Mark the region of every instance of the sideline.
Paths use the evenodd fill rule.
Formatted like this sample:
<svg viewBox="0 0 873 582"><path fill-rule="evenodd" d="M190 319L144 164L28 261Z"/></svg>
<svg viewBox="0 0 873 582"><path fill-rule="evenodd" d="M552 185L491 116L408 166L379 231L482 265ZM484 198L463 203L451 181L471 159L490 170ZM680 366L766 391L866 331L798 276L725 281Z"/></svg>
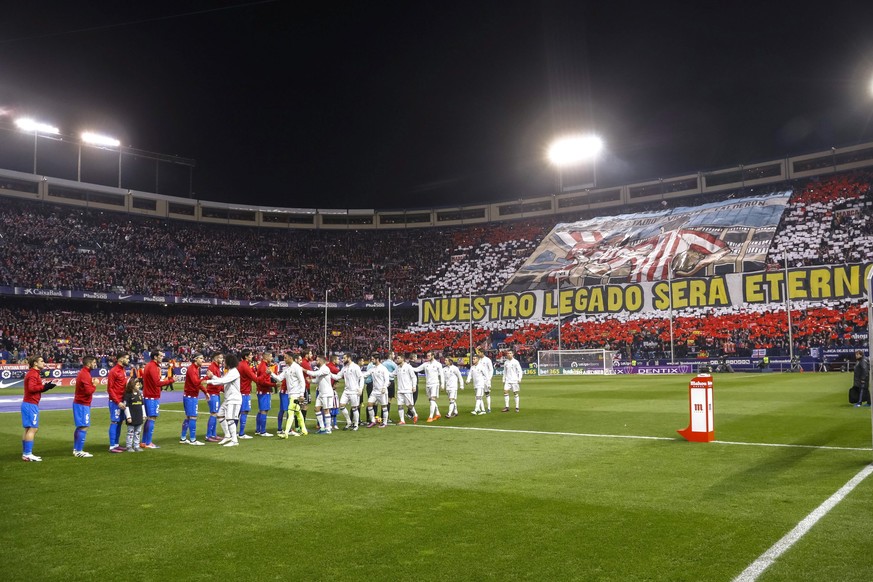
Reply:
<svg viewBox="0 0 873 582"><path fill-rule="evenodd" d="M641 440L672 441L684 442L684 439L676 437L665 437L638 435L627 435L584 433L524 430L518 429L505 429L482 427L473 427L417 424L408 426L431 429L480 431L509 433L561 436L569 436L595 438L607 438ZM873 449L861 447L844 447L821 445L808 445L798 444L721 441L715 440L711 444L746 446L771 447L797 448L829 450L850 451L869 451Z"/></svg>
<svg viewBox="0 0 873 582"><path fill-rule="evenodd" d="M795 527L760 556L732 581L735 582L753 582L775 561L798 541L823 517L840 502L866 478L873 472L873 463L864 468L836 492L808 515Z"/></svg>

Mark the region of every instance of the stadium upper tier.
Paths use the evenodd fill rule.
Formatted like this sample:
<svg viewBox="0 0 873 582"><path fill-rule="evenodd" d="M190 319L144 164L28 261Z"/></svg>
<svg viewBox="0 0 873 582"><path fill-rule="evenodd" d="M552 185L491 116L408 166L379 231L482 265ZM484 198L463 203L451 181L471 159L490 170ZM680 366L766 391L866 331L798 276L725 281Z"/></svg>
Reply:
<svg viewBox="0 0 873 582"><path fill-rule="evenodd" d="M620 213L660 210L676 205L695 207L716 201L770 194L771 188L748 188L668 201L664 200L610 209L594 209L534 218L433 229L293 230L210 224L152 217L7 197L0 198L0 286L36 289L63 289L106 293L301 302L322 300L327 290L331 301L385 301L390 286L393 301L414 301L421 297L493 293L501 291L557 224ZM835 264L866 261L873 255L873 199L871 174L861 170L779 184L777 190L793 192L782 215L765 263L780 264L786 253L791 267L813 264Z"/></svg>

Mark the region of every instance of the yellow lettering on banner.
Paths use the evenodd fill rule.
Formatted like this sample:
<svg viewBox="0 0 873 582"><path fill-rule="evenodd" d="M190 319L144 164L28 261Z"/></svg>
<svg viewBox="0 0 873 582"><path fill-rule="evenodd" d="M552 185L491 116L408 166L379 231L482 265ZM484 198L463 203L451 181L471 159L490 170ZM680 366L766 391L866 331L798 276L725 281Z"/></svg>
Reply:
<svg viewBox="0 0 873 582"><path fill-rule="evenodd" d="M765 275L767 282L769 296L768 298L769 302L783 301L781 287L780 283L784 282L784 273L780 272L772 272Z"/></svg>
<svg viewBox="0 0 873 582"><path fill-rule="evenodd" d="M679 309L688 307L688 298L687 294L688 288L688 281L674 281L672 284L672 291L673 309Z"/></svg>
<svg viewBox="0 0 873 582"><path fill-rule="evenodd" d="M861 292L860 265L851 265L847 266L839 266L834 269L834 278L835 286L834 293L836 298L842 298L850 296L858 296Z"/></svg>
<svg viewBox="0 0 873 582"><path fill-rule="evenodd" d="M520 318L528 319L533 317L535 313L537 303L535 294L529 292L522 294L519 298L519 307L518 309Z"/></svg>
<svg viewBox="0 0 873 582"><path fill-rule="evenodd" d="M788 297L792 299L804 299L808 297L807 282L807 273L804 271L789 271L788 276Z"/></svg>
<svg viewBox="0 0 873 582"><path fill-rule="evenodd" d="M644 295L642 287L638 283L627 287L625 291L625 308L631 312L639 312L643 307L643 301Z"/></svg>
<svg viewBox="0 0 873 582"><path fill-rule="evenodd" d="M809 298L828 298L833 297L831 285L831 273L830 269L824 268L820 268L809 271Z"/></svg>
<svg viewBox="0 0 873 582"><path fill-rule="evenodd" d="M422 314L422 324L427 324L441 321L440 313L437 309L437 302L432 299L422 300L421 306Z"/></svg>
<svg viewBox="0 0 873 582"><path fill-rule="evenodd" d="M557 316L557 309L555 303L555 294L547 291L544 295L544 303L543 316Z"/></svg>
<svg viewBox="0 0 873 582"><path fill-rule="evenodd" d="M477 321L482 320L486 315L485 307L486 303L486 299L483 297L474 297L473 300L472 318Z"/></svg>
<svg viewBox="0 0 873 582"><path fill-rule="evenodd" d="M502 318L513 319L518 317L518 312L517 308L518 304L518 297L515 295L505 295L504 298L502 314Z"/></svg>
<svg viewBox="0 0 873 582"><path fill-rule="evenodd" d="M607 289L607 297L606 308L607 312L612 313L620 312L624 307L624 295L622 287L616 286L609 286Z"/></svg>
<svg viewBox="0 0 873 582"><path fill-rule="evenodd" d="M502 303L503 297L501 296L492 296L487 298L488 304L489 320L498 320L500 317L500 307Z"/></svg>
<svg viewBox="0 0 873 582"><path fill-rule="evenodd" d="M695 307L707 305L706 282L697 278L693 280L689 281L689 307Z"/></svg>
<svg viewBox="0 0 873 582"><path fill-rule="evenodd" d="M456 303L457 311L457 321L470 321L470 298L461 298L459 299L453 299Z"/></svg>
<svg viewBox="0 0 873 582"><path fill-rule="evenodd" d="M590 290L589 298L588 311L590 313L602 313L604 308L604 296L602 287L595 287Z"/></svg>
<svg viewBox="0 0 873 582"><path fill-rule="evenodd" d="M456 320L458 316L458 304L457 299L453 298L440 299L441 309L441 320L446 322Z"/></svg>
<svg viewBox="0 0 873 582"><path fill-rule="evenodd" d="M588 304L588 290L585 288L578 288L575 294L575 311L578 313L583 313L587 310Z"/></svg>
<svg viewBox="0 0 873 582"><path fill-rule="evenodd" d="M575 293L575 289L563 289L560 291L559 302L559 313L563 315L573 314L573 297Z"/></svg>
<svg viewBox="0 0 873 582"><path fill-rule="evenodd" d="M731 303L729 295L724 277L719 276L714 278L711 280L708 304L710 306L729 306Z"/></svg>
<svg viewBox="0 0 873 582"><path fill-rule="evenodd" d="M652 288L653 298L652 304L653 308L660 310L668 310L670 305L669 298L669 288L667 282L661 282L654 284Z"/></svg>
<svg viewBox="0 0 873 582"><path fill-rule="evenodd" d="M763 274L757 273L745 275L743 279L744 285L744 300L748 303L762 303L765 299L765 295L762 288L763 282Z"/></svg>

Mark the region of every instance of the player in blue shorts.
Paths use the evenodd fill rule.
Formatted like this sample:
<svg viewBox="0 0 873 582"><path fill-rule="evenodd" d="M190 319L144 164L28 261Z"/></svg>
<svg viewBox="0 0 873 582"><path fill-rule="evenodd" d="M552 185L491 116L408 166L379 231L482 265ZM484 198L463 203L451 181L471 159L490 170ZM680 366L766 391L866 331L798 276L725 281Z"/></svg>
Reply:
<svg viewBox="0 0 873 582"><path fill-rule="evenodd" d="M204 443L196 440L196 424L198 413L198 399L200 391L205 393L207 400L209 397L203 386L206 379L200 376L200 371L205 358L200 354L195 354L190 365L186 371L183 393L183 403L185 415L182 425L180 440L180 444L188 444L198 446L204 445Z"/></svg>
<svg viewBox="0 0 873 582"><path fill-rule="evenodd" d="M271 400L272 394L275 384L271 378L271 368L273 357L272 352L264 352L260 362L257 367L256 374L257 398L259 411L257 416L256 425L256 434L260 436L272 436L267 431L268 414L271 407Z"/></svg>
<svg viewBox="0 0 873 582"><path fill-rule="evenodd" d="M207 384L206 391L207 391L210 416L208 421L205 441L210 442L218 442L223 440L217 436L217 414L220 408L221 402L221 394L224 386ZM208 368L208 373L211 372L214 377L221 377L224 373L223 367L224 361L224 355L220 353L213 354L212 361Z"/></svg>
<svg viewBox="0 0 873 582"><path fill-rule="evenodd" d="M90 418L92 398L95 389L91 373L97 366L96 357L88 355L82 359L83 366L76 377L74 400L72 406L75 428L74 437L74 444L73 455L78 458L90 458L94 456L83 450L88 427L90 426Z"/></svg>
<svg viewBox="0 0 873 582"><path fill-rule="evenodd" d="M42 356L31 356L28 360L29 369L25 376L24 385L24 394L21 409L22 423L24 430L22 445L23 449L22 460L29 462L41 462L42 458L33 454L34 439L39 426L39 404L42 392L55 388L55 384L50 382L43 385L41 377L41 373L45 366Z"/></svg>

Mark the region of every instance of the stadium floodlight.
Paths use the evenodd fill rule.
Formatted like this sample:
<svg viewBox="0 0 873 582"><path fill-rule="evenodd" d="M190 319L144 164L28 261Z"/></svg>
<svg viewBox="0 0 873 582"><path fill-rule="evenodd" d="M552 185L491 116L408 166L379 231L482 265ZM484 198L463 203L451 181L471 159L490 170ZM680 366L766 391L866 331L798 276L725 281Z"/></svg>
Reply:
<svg viewBox="0 0 873 582"><path fill-rule="evenodd" d="M18 118L15 122L16 126L23 131L29 132L33 132L34 137L33 160L33 174L37 175L38 145L38 138L40 134L45 134L56 135L60 134L59 128L48 124L36 121L30 118Z"/></svg>
<svg viewBox="0 0 873 582"><path fill-rule="evenodd" d="M60 132L59 128L45 123L38 122L30 118L20 118L15 121L16 126L23 131L46 134L58 135Z"/></svg>
<svg viewBox="0 0 873 582"><path fill-rule="evenodd" d="M121 144L120 140L107 136L91 132L83 132L81 135L81 140L85 143L98 146L119 147Z"/></svg>
<svg viewBox="0 0 873 582"><path fill-rule="evenodd" d="M601 138L595 135L576 135L563 137L556 140L552 143L548 150L547 156L552 165L561 168L576 165L595 159L603 148L603 142Z"/></svg>

